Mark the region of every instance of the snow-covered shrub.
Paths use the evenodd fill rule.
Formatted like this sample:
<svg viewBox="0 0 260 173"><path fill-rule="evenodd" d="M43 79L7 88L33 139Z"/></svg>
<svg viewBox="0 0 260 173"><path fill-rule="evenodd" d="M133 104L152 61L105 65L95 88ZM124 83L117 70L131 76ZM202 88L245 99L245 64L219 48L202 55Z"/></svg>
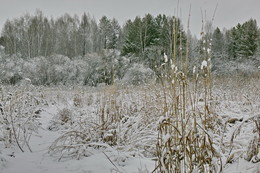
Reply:
<svg viewBox="0 0 260 173"><path fill-rule="evenodd" d="M89 65L81 58L78 58L71 60L70 64L68 64L68 66L67 70L68 70L67 74L66 85L70 85L69 84L73 85L77 84L80 85L84 85L84 80L86 72L90 69Z"/></svg>
<svg viewBox="0 0 260 173"><path fill-rule="evenodd" d="M71 129L71 127L73 124L76 117L74 117L73 112L74 111L69 108L63 108L59 110L57 114L53 117L48 128L51 131L55 131L63 129Z"/></svg>
<svg viewBox="0 0 260 173"><path fill-rule="evenodd" d="M48 69L51 64L50 64L46 58L47 57L36 57L31 59L26 62L25 61L24 68L24 77L26 78L30 78L32 82L32 84L37 85L45 85L47 82L49 77L48 76Z"/></svg>
<svg viewBox="0 0 260 173"><path fill-rule="evenodd" d="M237 75L244 76L249 76L254 74L257 73L258 69L258 66L260 66L260 60L257 56L256 58L251 58L247 59L243 58L238 58L234 60L230 60L223 58L213 59L214 66L213 67L212 71L215 76L224 76L222 75L231 76Z"/></svg>
<svg viewBox="0 0 260 173"><path fill-rule="evenodd" d="M73 130L69 131L65 133L55 140L49 148L49 153L54 156L57 155L61 158L58 159L60 160L63 158L68 158L66 157L78 159L92 155L92 153L93 147L100 148L109 148L109 145L104 144L96 142L99 140L92 134L96 134L95 133L96 128L91 126L91 124L85 124L86 126L83 131Z"/></svg>
<svg viewBox="0 0 260 173"><path fill-rule="evenodd" d="M223 172L232 172L230 168L241 163L241 161L247 164L254 166L252 162L258 162L259 152L259 113L260 104L259 81L259 77L254 75L246 77L240 76L222 77L216 78L214 84L213 96L216 100L216 103L214 111L222 120L224 125L222 127L220 135L215 134L216 144L221 152L222 156L222 161L223 169L228 171ZM244 169L242 172L246 172L246 169ZM239 167L243 168L243 166Z"/></svg>
<svg viewBox="0 0 260 173"><path fill-rule="evenodd" d="M23 74L22 69L23 71L24 60L22 59L17 55L14 55L10 57L9 56L5 56L0 59L1 60L0 67L1 71L0 72L1 81L4 83L8 84L12 84L13 85L19 83L22 78Z"/></svg>
<svg viewBox="0 0 260 173"><path fill-rule="evenodd" d="M148 83L156 81L155 80L155 75L154 71L149 68L144 67L142 64L134 64L133 67L129 68L126 72L121 82L125 84L140 85Z"/></svg>
<svg viewBox="0 0 260 173"><path fill-rule="evenodd" d="M70 71L69 69L71 64L71 62L69 58L65 56L61 55L54 55L49 57L48 58L48 59L51 65L48 69L48 76L49 78L48 83L56 85L57 84L66 84L67 78Z"/></svg>
<svg viewBox="0 0 260 173"><path fill-rule="evenodd" d="M39 127L38 118L35 112L37 111L43 102L43 101L39 96L40 92L35 88L28 83L24 86L19 86L12 88L2 88L2 94L1 111L0 124L1 132L0 134L2 139L4 139L4 143L6 147L16 144L23 153L26 148L32 151L29 144L30 138L33 133L37 133L38 125Z"/></svg>
<svg viewBox="0 0 260 173"><path fill-rule="evenodd" d="M88 67L84 74L84 85L95 86L98 84L96 83L100 83L103 81L101 80L102 74L102 68L101 71L99 66L102 62L101 57L97 54L87 54L84 58Z"/></svg>
<svg viewBox="0 0 260 173"><path fill-rule="evenodd" d="M162 52L161 48L156 46L153 46L145 49L144 58L144 64L151 69L157 73L156 75L158 76L160 72L160 71L157 70L159 66L164 63L164 58L162 56Z"/></svg>
<svg viewBox="0 0 260 173"><path fill-rule="evenodd" d="M56 128L61 128L66 131L51 145L50 150L49 150L51 154L60 156L60 158L69 157L78 158L91 155L94 150L99 151L110 150L111 146L121 151L126 151L131 152L135 155L150 157L155 156L156 137L157 135L155 123L157 122L157 117L161 110L157 107L160 105L162 98L162 93L152 91L149 87L136 89L137 88L120 89L115 86L104 86L101 91L90 92L90 93L81 95L83 107L71 107L70 110L73 114L72 118L73 124L68 124L68 128L62 128L61 122L58 118L53 118L51 127ZM75 95L70 98L73 100Z"/></svg>
<svg viewBox="0 0 260 173"><path fill-rule="evenodd" d="M236 149L233 153L232 148L231 151L232 151L230 155L234 158L231 159L233 160L240 155L244 154L244 159L250 162L256 163L260 162L260 121L260 114L255 114L257 115L254 115L242 122L234 131L231 138L231 143L234 147L235 146L234 142L235 140L240 134L242 130L241 129L249 125L247 124L251 124L254 126L252 135L247 147L248 148L243 148L244 152L240 150L240 151L236 151ZM236 152L238 153L236 154L235 154Z"/></svg>
<svg viewBox="0 0 260 173"><path fill-rule="evenodd" d="M114 50L104 50L98 54L96 53L89 54L85 55L84 60L85 64L87 64L87 67L83 74L84 74L84 84L87 85L92 86L96 86L101 83L103 83L107 85L110 85L114 83L117 79L121 79L124 74L127 67L127 63L128 63L127 59L124 57L119 56L119 55L118 51Z"/></svg>

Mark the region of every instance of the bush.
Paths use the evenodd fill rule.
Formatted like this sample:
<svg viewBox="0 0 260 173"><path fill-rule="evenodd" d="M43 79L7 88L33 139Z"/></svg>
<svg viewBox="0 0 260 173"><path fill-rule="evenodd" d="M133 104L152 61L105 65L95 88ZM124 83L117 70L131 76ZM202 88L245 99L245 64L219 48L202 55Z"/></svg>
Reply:
<svg viewBox="0 0 260 173"><path fill-rule="evenodd" d="M129 68L126 72L125 76L123 77L122 82L125 84L139 85L155 81L155 75L154 71L149 68L144 67L142 64L134 64L133 67Z"/></svg>

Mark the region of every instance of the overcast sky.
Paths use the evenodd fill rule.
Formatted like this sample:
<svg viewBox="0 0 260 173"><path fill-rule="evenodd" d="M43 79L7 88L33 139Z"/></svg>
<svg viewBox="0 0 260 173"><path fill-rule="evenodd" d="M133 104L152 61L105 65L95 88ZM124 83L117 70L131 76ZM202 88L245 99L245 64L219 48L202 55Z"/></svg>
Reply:
<svg viewBox="0 0 260 173"><path fill-rule="evenodd" d="M104 14L110 18L114 17L119 20L120 24L124 24L125 21L129 19L134 19L135 16L143 16L147 13L150 13L154 15L160 14L173 15L177 15L177 5L178 0L0 0L0 29L2 30L4 24L7 19L12 19L15 17L19 17L27 12L34 14L37 8L43 11L44 15L49 17L51 16L55 18L67 13L72 15L77 14L80 16L85 12L94 16L98 21ZM201 14L201 10L206 13L207 18L211 20L214 14L214 10L217 5L217 9L213 24L214 26L230 28L238 23L242 23L251 18L256 19L259 25L260 23L260 0L179 0L179 4L180 8L178 16L182 17L184 27L186 27L189 10L189 6L191 5L191 15L190 28L193 34L197 35L200 32L202 20Z"/></svg>

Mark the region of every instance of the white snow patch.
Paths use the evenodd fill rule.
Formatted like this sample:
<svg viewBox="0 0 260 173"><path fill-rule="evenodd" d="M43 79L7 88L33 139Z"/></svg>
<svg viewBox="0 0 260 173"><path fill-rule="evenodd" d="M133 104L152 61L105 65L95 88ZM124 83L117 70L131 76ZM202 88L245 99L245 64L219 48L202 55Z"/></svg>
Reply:
<svg viewBox="0 0 260 173"><path fill-rule="evenodd" d="M204 60L201 65L201 70L204 70L202 69L207 68L207 62L208 61Z"/></svg>
<svg viewBox="0 0 260 173"><path fill-rule="evenodd" d="M168 57L164 52L164 62L167 63L168 61Z"/></svg>

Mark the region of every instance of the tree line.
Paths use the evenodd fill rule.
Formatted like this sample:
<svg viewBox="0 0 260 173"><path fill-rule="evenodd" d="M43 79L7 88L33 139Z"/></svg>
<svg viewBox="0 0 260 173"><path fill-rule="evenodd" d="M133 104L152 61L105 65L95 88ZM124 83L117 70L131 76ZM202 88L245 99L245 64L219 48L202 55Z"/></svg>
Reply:
<svg viewBox="0 0 260 173"><path fill-rule="evenodd" d="M185 29L180 19L173 16L168 16L161 14L155 16L148 14L142 17L138 16L131 20L127 20L122 27L115 18L110 19L104 15L98 22L86 12L80 17L76 15L72 16L67 14L55 19L46 17L39 9L33 15L28 14L6 21L2 30L0 40L0 44L4 49L6 57L10 57L14 55L24 60L29 60L38 57L53 57L53 55L62 55L71 59L84 59L84 57L93 57L89 54L95 54L103 59L97 67L105 63L110 65L106 65L106 70L99 75L104 75L101 81L106 83L111 84L114 79L123 78L126 67L130 68L134 64L142 64L144 67L152 69L155 73L160 74L158 69L164 61L163 54L167 54L169 59L173 59L173 53L177 56L179 61L185 61L184 56L188 56L191 62L195 60L207 49L206 53L211 53L212 59L233 60L244 58L251 58L259 55L260 49L260 30L255 19L251 19L230 29L224 29L214 28L210 22L205 23L203 33L200 38L191 35L190 29ZM114 50L117 55L104 56L104 50ZM110 62L115 62L120 65L115 66ZM119 51L122 59L117 56ZM111 59L111 57L117 57L117 59ZM185 51L188 47L189 51Z"/></svg>
<svg viewBox="0 0 260 173"><path fill-rule="evenodd" d="M184 31L181 21L173 16L159 15L155 17L148 13L142 18L138 16L133 20L127 20L122 27L115 18L111 19L104 16L98 22L85 13L80 17L76 15L73 16L66 14L56 19L49 19L38 9L34 15L27 14L23 16L10 20L6 21L2 30L0 41L0 45L5 46L5 53L10 55L19 54L25 58L30 58L40 56L49 56L55 54L61 54L70 57L83 56L87 53L95 52L99 52L104 49L116 49L121 51L122 55L135 55L145 59L145 55L148 50L157 49L168 54L173 50L173 36L175 30L178 36L177 40L178 42L176 46L181 47L185 47L185 41L189 32ZM218 27L215 30L210 24L207 32L211 39L212 50L215 56L224 56L232 58L241 57L249 57L255 55L259 47L259 29L256 20L251 19L228 30L221 31ZM198 40L195 47L202 46ZM190 36L189 39L197 39Z"/></svg>
<svg viewBox="0 0 260 173"><path fill-rule="evenodd" d="M224 56L232 59L241 58L246 58L251 57L257 55L259 55L259 47L260 43L259 41L260 35L260 31L257 25L257 24L256 20L251 19L241 24L239 23L234 27L224 32L221 32L219 28L217 27L212 34L213 50L215 56Z"/></svg>
<svg viewBox="0 0 260 173"><path fill-rule="evenodd" d="M5 53L10 55L19 54L24 58L31 58L39 56L49 56L55 54L61 54L70 57L83 56L87 53L94 52L98 52L104 49L116 48L118 41L121 28L117 20L115 19L109 19L105 16L101 18L98 25L95 19L84 13L80 19L77 15L72 16L65 14L61 17L54 20L53 18L49 19L43 15L41 11L37 10L34 16L29 14L11 20L7 20L3 26L0 44L5 47Z"/></svg>

